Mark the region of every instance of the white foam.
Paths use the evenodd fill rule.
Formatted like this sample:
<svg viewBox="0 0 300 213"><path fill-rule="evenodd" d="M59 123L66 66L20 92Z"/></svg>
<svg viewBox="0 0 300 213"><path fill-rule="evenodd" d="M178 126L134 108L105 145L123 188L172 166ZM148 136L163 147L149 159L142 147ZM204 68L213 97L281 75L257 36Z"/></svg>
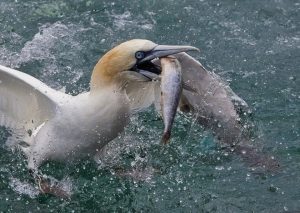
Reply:
<svg viewBox="0 0 300 213"><path fill-rule="evenodd" d="M39 190L37 185L31 184L27 182L23 182L16 178L11 177L10 180L9 184L12 189L13 190L18 193L21 194L27 195L31 198L35 198L40 194L40 190ZM72 193L72 192L74 189L71 179L68 177L66 177L60 181L52 177L48 176L46 177L49 181L50 179L50 184L54 184L64 192L64 194L68 196L69 197L71 197Z"/></svg>
<svg viewBox="0 0 300 213"><path fill-rule="evenodd" d="M123 30L129 27L139 27L145 30L152 30L155 24L155 21L151 17L154 14L148 13L148 14L150 17L151 18L140 16L142 15L137 16L136 18L132 16L132 14L128 11L126 11L122 14L115 14L113 13L108 15L113 18L113 24L117 29L118 30Z"/></svg>
<svg viewBox="0 0 300 213"><path fill-rule="evenodd" d="M23 182L16 178L11 177L10 180L9 184L12 189L13 190L18 193L21 194L27 195L32 198L34 198L38 196L39 194L39 189L34 186L33 185L26 182Z"/></svg>
<svg viewBox="0 0 300 213"><path fill-rule="evenodd" d="M127 177L131 178L135 181L144 181L149 183L153 183L152 178L155 173L158 173L158 171L152 167L150 166L145 167L147 168L135 168L130 170L124 171L120 171L116 173L119 176L123 177Z"/></svg>
<svg viewBox="0 0 300 213"><path fill-rule="evenodd" d="M72 83L77 81L83 74L83 70L76 69L76 65L78 54L82 51L82 47L80 43L76 38L77 34L84 31L89 30L80 25L68 24L64 24L60 22L57 22L53 24L45 24L40 27L39 32L35 34L31 40L26 42L20 52L18 53L11 52L4 48L0 48L0 63L17 69L23 65L29 64L36 61L40 62L41 66L36 71L32 69L32 73L38 71L40 75L39 79L46 82L51 86L59 90L62 86L57 80L56 74L61 73L67 76L67 82ZM62 65L63 60L67 61L66 66ZM59 51L61 48L68 49L68 51Z"/></svg>

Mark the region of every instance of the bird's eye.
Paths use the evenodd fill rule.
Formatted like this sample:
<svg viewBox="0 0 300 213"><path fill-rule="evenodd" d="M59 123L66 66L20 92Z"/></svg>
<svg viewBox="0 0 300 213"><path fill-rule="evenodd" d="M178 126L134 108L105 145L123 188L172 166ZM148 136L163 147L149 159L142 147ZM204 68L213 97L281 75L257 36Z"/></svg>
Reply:
<svg viewBox="0 0 300 213"><path fill-rule="evenodd" d="M139 60L142 59L145 57L145 52L139 51L135 53L136 60L137 59Z"/></svg>

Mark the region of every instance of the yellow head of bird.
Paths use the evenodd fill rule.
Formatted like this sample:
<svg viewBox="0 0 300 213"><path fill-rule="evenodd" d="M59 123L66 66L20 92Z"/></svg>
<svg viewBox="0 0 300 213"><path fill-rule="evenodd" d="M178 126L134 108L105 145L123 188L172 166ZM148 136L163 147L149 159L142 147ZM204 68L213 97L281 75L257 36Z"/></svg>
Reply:
<svg viewBox="0 0 300 213"><path fill-rule="evenodd" d="M182 46L158 45L148 40L139 39L135 39L120 44L112 49L103 56L99 61L95 67L92 75L91 82L91 89L99 88L104 85L110 84L121 78L118 78L123 71L134 71L146 76L147 78L151 78L152 75L148 73L152 73L155 75L159 75L161 71L159 67L150 62L154 59L164 57L178 53L183 52L194 50L198 50L197 48L190 46Z"/></svg>
<svg viewBox="0 0 300 213"><path fill-rule="evenodd" d="M112 49L103 56L99 61L95 67L93 73L91 83L91 87L96 86L100 83L107 83L111 82L123 71L129 71L137 62L141 58L145 57L145 53L152 50L157 45L151 41L147 40L138 39L134 39L120 44Z"/></svg>

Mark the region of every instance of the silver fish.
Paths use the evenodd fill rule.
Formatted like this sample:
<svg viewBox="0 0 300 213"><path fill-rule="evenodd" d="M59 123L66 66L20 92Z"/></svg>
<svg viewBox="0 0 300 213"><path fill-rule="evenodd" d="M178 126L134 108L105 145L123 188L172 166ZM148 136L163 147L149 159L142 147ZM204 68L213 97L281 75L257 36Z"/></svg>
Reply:
<svg viewBox="0 0 300 213"><path fill-rule="evenodd" d="M170 57L161 58L160 60L162 69L161 78L161 105L162 115L164 123L164 130L162 138L162 143L167 144L169 141L171 134L171 130L177 110L179 103L182 91L182 85L183 87L182 79L181 66L178 60L174 57Z"/></svg>

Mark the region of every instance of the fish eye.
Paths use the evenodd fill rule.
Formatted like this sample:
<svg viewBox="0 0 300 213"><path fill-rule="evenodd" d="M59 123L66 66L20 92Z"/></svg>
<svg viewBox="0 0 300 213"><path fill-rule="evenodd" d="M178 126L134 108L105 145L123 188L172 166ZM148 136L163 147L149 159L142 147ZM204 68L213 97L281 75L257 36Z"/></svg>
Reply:
<svg viewBox="0 0 300 213"><path fill-rule="evenodd" d="M139 51L135 53L136 60L137 59L139 60L142 59L145 57L145 52L141 51Z"/></svg>

